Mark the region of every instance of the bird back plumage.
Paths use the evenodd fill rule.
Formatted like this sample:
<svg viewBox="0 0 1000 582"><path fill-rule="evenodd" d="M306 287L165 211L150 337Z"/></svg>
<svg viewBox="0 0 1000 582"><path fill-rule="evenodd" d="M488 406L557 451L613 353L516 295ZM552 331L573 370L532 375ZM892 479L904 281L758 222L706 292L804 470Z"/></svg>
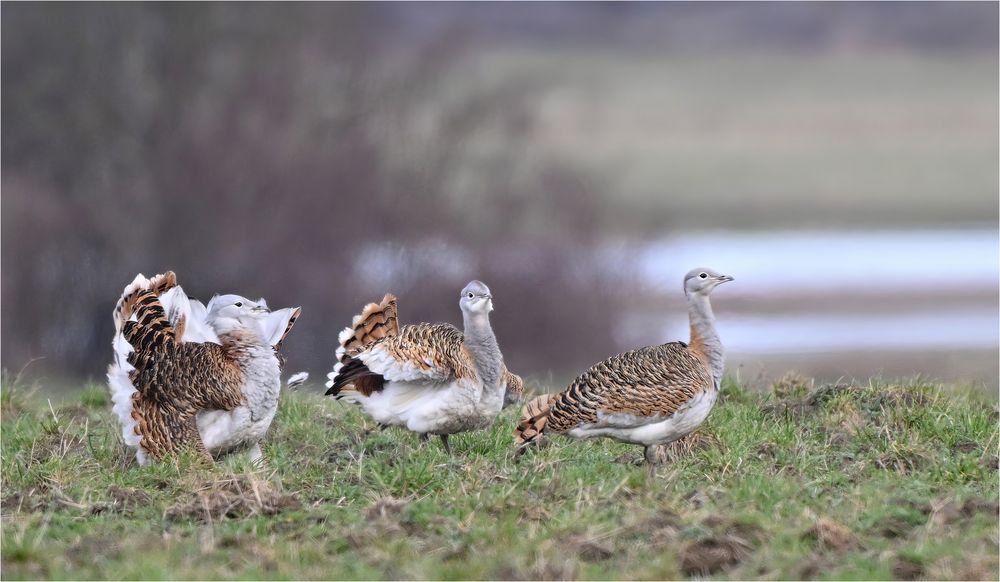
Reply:
<svg viewBox="0 0 1000 582"><path fill-rule="evenodd" d="M680 341L656 346L646 347L614 356L593 366L574 380L567 389L557 394L537 398L526 404L522 420L515 431L515 440L520 444L529 442L542 432L565 432L581 426L616 426L620 423L633 425L667 419L698 394L714 387L714 381L703 357Z"/></svg>

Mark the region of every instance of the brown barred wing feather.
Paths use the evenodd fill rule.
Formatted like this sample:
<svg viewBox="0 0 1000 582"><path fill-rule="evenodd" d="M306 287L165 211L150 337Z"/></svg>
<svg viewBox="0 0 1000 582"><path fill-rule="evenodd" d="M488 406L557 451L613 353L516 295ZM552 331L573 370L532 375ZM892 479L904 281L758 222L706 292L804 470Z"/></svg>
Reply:
<svg viewBox="0 0 1000 582"><path fill-rule="evenodd" d="M668 418L696 395L713 387L712 377L703 359L684 344L678 342L643 348L617 355L593 366L579 377L551 404L545 429L550 432L564 432L583 425L616 427L639 426Z"/></svg>

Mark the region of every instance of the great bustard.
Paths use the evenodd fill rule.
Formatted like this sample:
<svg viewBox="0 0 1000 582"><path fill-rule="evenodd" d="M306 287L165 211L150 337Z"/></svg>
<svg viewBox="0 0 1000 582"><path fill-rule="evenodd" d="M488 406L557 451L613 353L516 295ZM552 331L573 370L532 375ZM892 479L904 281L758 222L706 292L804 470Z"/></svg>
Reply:
<svg viewBox="0 0 1000 582"><path fill-rule="evenodd" d="M525 405L521 420L514 432L516 443L522 447L540 440L545 434L560 433L576 438L607 437L624 442L644 445L647 463L655 464L655 447L681 438L692 432L704 421L716 401L724 366L723 348L716 330L709 295L716 286L734 279L703 267L686 273L683 286L687 299L691 334L690 343L677 342L642 348L616 355L593 366L577 378L563 392L536 397Z"/></svg>
<svg viewBox="0 0 1000 582"><path fill-rule="evenodd" d="M440 435L445 448L450 452L447 437L451 434L484 428L492 424L506 401L518 401L523 384L520 378L507 371L487 314L493 309L490 288L478 281L472 281L462 290L459 304L463 313L464 333L450 324L422 324L398 326L395 296L386 295L380 304L369 304L340 335L336 363L328 378L326 394L358 405L378 423L388 426L402 426L425 437L429 434Z"/></svg>
<svg viewBox="0 0 1000 582"><path fill-rule="evenodd" d="M270 312L263 299L256 302L234 295L215 296L207 306L186 296L172 271L147 279L140 274L125 289L113 313L116 332L113 341L114 361L109 367L108 376L115 412L122 424L125 443L136 449L136 459L143 465L182 448L192 448L206 458L247 447L254 462L263 458L259 443L275 415L280 388L280 368L278 348L300 313L299 307Z"/></svg>

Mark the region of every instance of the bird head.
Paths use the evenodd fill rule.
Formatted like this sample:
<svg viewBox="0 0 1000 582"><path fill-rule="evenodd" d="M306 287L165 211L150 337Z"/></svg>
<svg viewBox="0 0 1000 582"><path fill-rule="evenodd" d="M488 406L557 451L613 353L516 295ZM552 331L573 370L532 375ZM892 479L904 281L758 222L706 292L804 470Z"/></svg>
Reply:
<svg viewBox="0 0 1000 582"><path fill-rule="evenodd" d="M706 296L710 294L714 288L723 283L733 281L733 277L719 273L709 268L699 268L690 271L685 275L684 282L684 288L686 296L695 295L702 295Z"/></svg>
<svg viewBox="0 0 1000 582"><path fill-rule="evenodd" d="M493 310L492 300L492 296L488 287L482 282L477 280L473 280L465 286L461 292L460 299L460 306L464 313L475 314L486 314Z"/></svg>
<svg viewBox="0 0 1000 582"><path fill-rule="evenodd" d="M263 300L255 302L239 295L226 294L213 297L207 304L208 320L217 333L225 333L238 328L251 327L258 330L261 323L267 316L270 311Z"/></svg>

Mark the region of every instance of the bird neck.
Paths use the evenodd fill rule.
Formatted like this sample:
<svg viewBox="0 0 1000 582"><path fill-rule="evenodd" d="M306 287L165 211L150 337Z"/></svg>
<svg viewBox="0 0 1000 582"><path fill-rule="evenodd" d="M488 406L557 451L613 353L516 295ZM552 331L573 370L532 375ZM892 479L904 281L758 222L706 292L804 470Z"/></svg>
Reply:
<svg viewBox="0 0 1000 582"><path fill-rule="evenodd" d="M690 349L704 358L711 372L716 386L718 386L724 370L724 354L722 345L715 326L715 319L708 296L691 292L688 296L688 307L690 323Z"/></svg>
<svg viewBox="0 0 1000 582"><path fill-rule="evenodd" d="M485 386L495 387L499 385L502 363L502 356L496 339L490 324L488 314L463 312L464 328L464 342L473 356L479 374Z"/></svg>

